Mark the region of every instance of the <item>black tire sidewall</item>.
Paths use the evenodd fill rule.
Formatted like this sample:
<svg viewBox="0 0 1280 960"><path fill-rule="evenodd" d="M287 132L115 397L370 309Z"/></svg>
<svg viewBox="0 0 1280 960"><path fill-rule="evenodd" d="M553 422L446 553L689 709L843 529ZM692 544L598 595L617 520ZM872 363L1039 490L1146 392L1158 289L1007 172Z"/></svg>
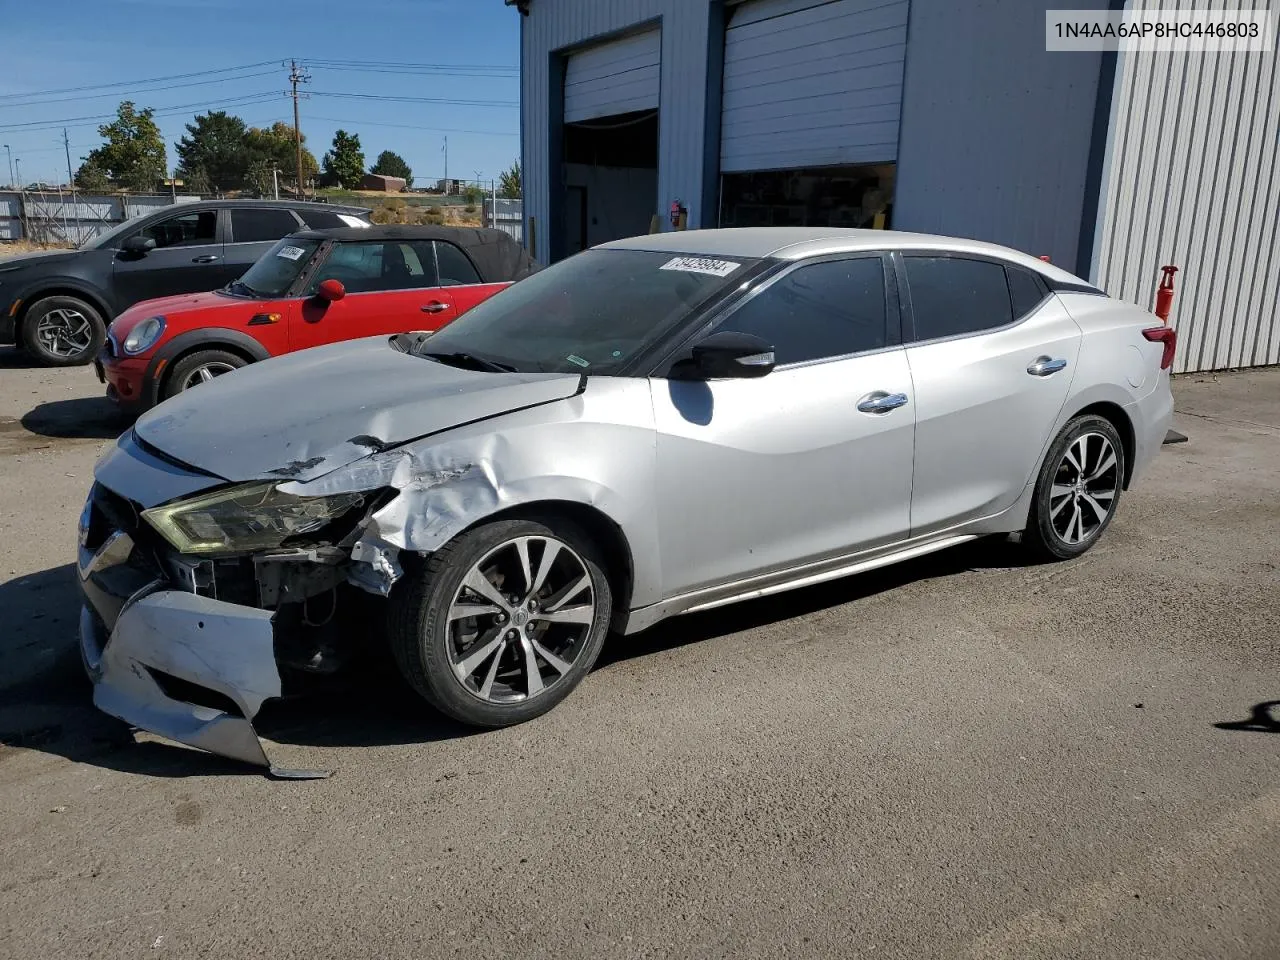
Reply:
<svg viewBox="0 0 1280 960"><path fill-rule="evenodd" d="M1114 425L1104 417L1088 414L1069 421L1049 448L1038 477L1027 531L1028 543L1036 552L1053 559L1069 559L1083 554L1097 543L1116 515L1127 467L1125 447ZM1067 544L1055 531L1050 520L1050 491L1059 466L1068 448L1077 438L1086 433L1097 433L1106 436L1116 451L1118 474L1121 479L1107 517L1089 539L1079 544Z"/></svg>
<svg viewBox="0 0 1280 960"><path fill-rule="evenodd" d="M22 322L22 344L27 354L46 366L82 366L91 363L100 353L106 338L106 324L99 310L91 304L76 297L57 295L39 299L27 310ZM60 307L74 309L88 319L93 329L93 338L87 350L73 358L54 356L48 352L40 342L37 333L39 322L49 311Z"/></svg>
<svg viewBox="0 0 1280 960"><path fill-rule="evenodd" d="M494 521L469 530L431 558L418 589L400 601L411 605L392 621L397 624L392 637L397 660L410 683L437 708L455 719L473 726L496 728L524 722L548 712L572 692L594 665L607 635L612 613L612 592L600 554L591 539L572 523L555 518ZM566 543L583 559L591 577L595 600L595 615L585 646L569 672L546 692L527 702L505 705L487 703L467 692L455 678L448 656L448 610L463 578L475 563L500 544L520 536L552 537Z"/></svg>
<svg viewBox="0 0 1280 960"><path fill-rule="evenodd" d="M220 348L200 349L184 357L172 366L159 391L159 400L165 400L185 391L180 386L196 368L211 362L221 362L230 364L238 369L249 363L242 356Z"/></svg>

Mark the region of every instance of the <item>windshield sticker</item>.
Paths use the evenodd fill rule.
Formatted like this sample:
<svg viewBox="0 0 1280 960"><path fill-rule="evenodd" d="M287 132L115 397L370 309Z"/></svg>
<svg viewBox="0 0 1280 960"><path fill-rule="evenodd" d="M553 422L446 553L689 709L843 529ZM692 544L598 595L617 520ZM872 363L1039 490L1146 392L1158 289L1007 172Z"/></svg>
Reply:
<svg viewBox="0 0 1280 960"><path fill-rule="evenodd" d="M295 261L299 260L303 256L306 251L302 248L291 246L284 246L277 253L278 257L284 258Z"/></svg>
<svg viewBox="0 0 1280 960"><path fill-rule="evenodd" d="M740 263L723 260L694 257L675 257L659 269L706 274L723 278L729 275L741 266Z"/></svg>
<svg viewBox="0 0 1280 960"><path fill-rule="evenodd" d="M576 355L570 355L565 359L568 361L585 368L590 366L590 362Z"/></svg>

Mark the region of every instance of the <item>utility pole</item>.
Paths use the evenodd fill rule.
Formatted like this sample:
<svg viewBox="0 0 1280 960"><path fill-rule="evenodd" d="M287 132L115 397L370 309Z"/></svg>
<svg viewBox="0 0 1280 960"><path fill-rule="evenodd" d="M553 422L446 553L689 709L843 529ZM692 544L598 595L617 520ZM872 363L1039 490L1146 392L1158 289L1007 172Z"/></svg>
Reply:
<svg viewBox="0 0 1280 960"><path fill-rule="evenodd" d="M14 164L10 145L3 144L8 156L9 182L11 187L15 186L14 169Z"/></svg>
<svg viewBox="0 0 1280 960"><path fill-rule="evenodd" d="M20 158L14 162L17 173L17 179L16 186L18 190L22 190L21 178Z"/></svg>
<svg viewBox="0 0 1280 960"><path fill-rule="evenodd" d="M448 176L448 153L447 134L444 138L443 153L444 151L444 170L445 192L446 196L450 195L450 182Z"/></svg>
<svg viewBox="0 0 1280 960"><path fill-rule="evenodd" d="M300 71L296 60L291 60L291 69L289 79L291 86L291 95L293 100L294 128L296 147L297 199L303 199L302 139L300 129L298 83L310 82L310 76Z"/></svg>
<svg viewBox="0 0 1280 960"><path fill-rule="evenodd" d="M278 176L280 172L278 168L273 166L273 185L274 199L279 201L279 189Z"/></svg>
<svg viewBox="0 0 1280 960"><path fill-rule="evenodd" d="M74 176L72 170L71 161L69 151L69 140L66 127L63 128L63 140L66 157L68 177L68 182L74 186Z"/></svg>

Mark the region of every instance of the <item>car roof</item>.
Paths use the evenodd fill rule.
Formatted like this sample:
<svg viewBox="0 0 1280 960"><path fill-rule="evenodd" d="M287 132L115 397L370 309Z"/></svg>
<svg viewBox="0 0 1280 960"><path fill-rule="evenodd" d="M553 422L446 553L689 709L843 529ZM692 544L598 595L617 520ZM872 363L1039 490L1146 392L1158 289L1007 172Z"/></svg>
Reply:
<svg viewBox="0 0 1280 960"><path fill-rule="evenodd" d="M1080 283L1080 278L1058 267L1015 249L981 241L937 235L885 230L818 227L751 227L679 231L633 237L600 245L599 249L625 249L698 255L796 260L820 255L882 250L928 250L996 257L1021 265L1061 282Z"/></svg>

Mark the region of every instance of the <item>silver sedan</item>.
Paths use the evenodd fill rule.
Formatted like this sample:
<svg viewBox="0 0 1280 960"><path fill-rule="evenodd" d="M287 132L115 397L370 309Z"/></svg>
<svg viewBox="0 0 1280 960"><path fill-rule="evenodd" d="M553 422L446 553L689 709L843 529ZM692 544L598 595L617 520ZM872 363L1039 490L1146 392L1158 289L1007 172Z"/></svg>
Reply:
<svg viewBox="0 0 1280 960"><path fill-rule="evenodd" d="M329 670L379 638L382 606L391 650L409 683L441 711L469 724L494 727L528 720L556 706L589 672L609 631L626 636L678 615L846 576L990 535L1016 534L1037 558L1068 559L1089 550L1113 519L1122 493L1158 451L1171 419L1172 329L1058 268L1009 249L971 241L878 231L759 229L671 233L612 243L574 256L508 288L437 333L384 336L313 349L245 368L159 405L102 458L80 523L81 647L101 709L167 737L260 764L268 762L250 721L296 675Z"/></svg>

